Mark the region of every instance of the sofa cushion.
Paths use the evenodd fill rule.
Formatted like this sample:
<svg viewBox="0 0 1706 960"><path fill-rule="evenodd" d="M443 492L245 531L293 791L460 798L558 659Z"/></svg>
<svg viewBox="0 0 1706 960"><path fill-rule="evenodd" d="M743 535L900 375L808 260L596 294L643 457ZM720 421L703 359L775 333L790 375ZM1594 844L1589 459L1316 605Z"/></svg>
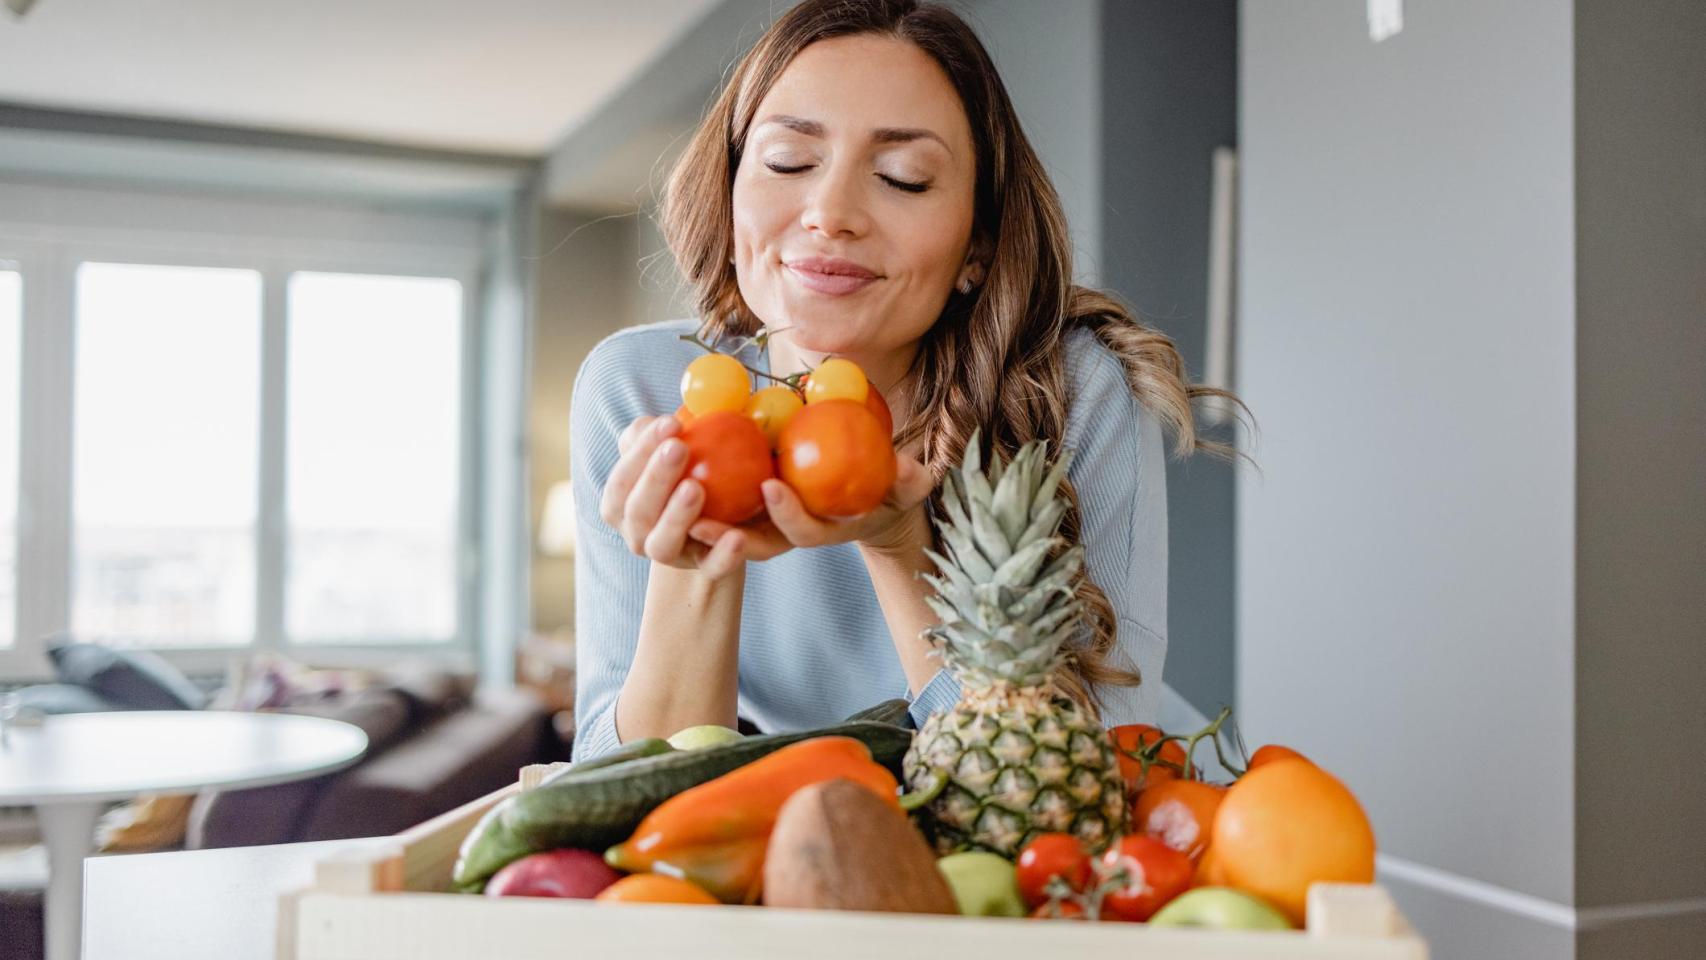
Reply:
<svg viewBox="0 0 1706 960"><path fill-rule="evenodd" d="M377 680L378 684L403 696L409 702L412 722L426 723L467 705L471 692L471 678L462 677L430 664L412 662L398 665L384 671Z"/></svg>
<svg viewBox="0 0 1706 960"><path fill-rule="evenodd" d="M342 774L318 796L298 840L323 840L394 834L514 782L521 766L552 758L548 714L535 696L520 690L482 695L464 708L448 714L382 754Z"/></svg>
<svg viewBox="0 0 1706 960"><path fill-rule="evenodd" d="M187 849L203 849L291 842L298 839L303 814L325 788L347 772L259 788L227 791L204 790L192 804L185 840ZM348 722L362 729L369 741L363 764L412 732L407 701L400 694L380 688L369 688L347 696L298 705L278 712L321 717Z"/></svg>
<svg viewBox="0 0 1706 960"><path fill-rule="evenodd" d="M120 709L151 710L193 710L202 708L208 700L207 694L163 658L146 651L116 649L93 643L65 640L49 646L48 652L60 682L87 688Z"/></svg>

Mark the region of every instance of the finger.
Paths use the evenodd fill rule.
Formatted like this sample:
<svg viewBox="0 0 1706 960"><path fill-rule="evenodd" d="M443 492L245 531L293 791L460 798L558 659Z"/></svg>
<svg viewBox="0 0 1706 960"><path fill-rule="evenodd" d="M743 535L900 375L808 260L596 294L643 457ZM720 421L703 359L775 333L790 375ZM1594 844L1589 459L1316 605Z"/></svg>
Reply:
<svg viewBox="0 0 1706 960"><path fill-rule="evenodd" d="M897 457L897 472L896 479L884 501L885 505L897 509L909 509L926 499L934 489L934 479L928 470L918 461L904 454Z"/></svg>
<svg viewBox="0 0 1706 960"><path fill-rule="evenodd" d="M732 529L731 525L714 519L701 517L691 525L688 534L693 540L708 547L716 544L725 531Z"/></svg>
<svg viewBox="0 0 1706 960"><path fill-rule="evenodd" d="M666 437L680 428L673 417L649 418L649 426L636 432L607 479L601 496L600 515L614 530L622 531L626 504L633 487L645 469L658 444ZM635 428L632 423L629 428L632 432Z"/></svg>
<svg viewBox="0 0 1706 960"><path fill-rule="evenodd" d="M659 444L648 461L645 469L631 491L623 507L623 530L625 537L637 552L643 550L643 542L657 522L672 492L681 478L686 465L687 452L685 444L677 438L669 438Z"/></svg>
<svg viewBox="0 0 1706 960"><path fill-rule="evenodd" d="M718 541L700 562L700 570L711 579L720 579L736 571L744 562L745 534L738 529L729 529Z"/></svg>
<svg viewBox="0 0 1706 960"><path fill-rule="evenodd" d="M827 542L833 526L815 517L806 509L796 493L784 482L777 480L765 480L762 485L767 513L771 521L786 539L796 546L804 547L817 546Z"/></svg>
<svg viewBox="0 0 1706 960"><path fill-rule="evenodd" d="M691 478L680 482L670 496L663 512L645 540L645 554L655 561L674 564L681 559L689 526L694 522L702 505L703 493L702 486Z"/></svg>
<svg viewBox="0 0 1706 960"><path fill-rule="evenodd" d="M647 416L643 416L635 419L624 429L618 440L618 446L619 454L625 454L646 430L654 425L658 418Z"/></svg>

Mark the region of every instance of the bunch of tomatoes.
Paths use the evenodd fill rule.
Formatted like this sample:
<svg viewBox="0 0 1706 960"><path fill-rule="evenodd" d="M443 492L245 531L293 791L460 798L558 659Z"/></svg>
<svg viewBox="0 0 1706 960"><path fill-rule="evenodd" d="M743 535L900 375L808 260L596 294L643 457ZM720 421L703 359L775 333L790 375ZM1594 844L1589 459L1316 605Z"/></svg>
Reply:
<svg viewBox="0 0 1706 960"><path fill-rule="evenodd" d="M1132 807L1131 830L1095 858L1073 834L1042 834L1021 850L1016 866L1020 893L1038 917L1144 921L1175 897L1195 887L1230 887L1277 907L1294 925L1303 926L1308 887L1315 882L1370 883L1374 876L1375 843L1372 828L1357 799L1343 783L1295 750L1275 744L1258 748L1241 770L1220 759L1236 777L1230 784L1205 782L1192 757L1199 740L1213 737L1215 749L1229 710L1206 728L1189 736L1169 735L1152 725L1126 725L1110 730Z"/></svg>
<svg viewBox="0 0 1706 960"><path fill-rule="evenodd" d="M750 371L732 355L713 352L691 361L681 380L682 406L674 414L684 427L679 435L688 452L686 473L705 490L701 516L731 524L746 522L763 511L762 481L777 477L793 489L807 510L818 517L853 517L878 507L896 480L897 462L892 444L893 418L883 396L857 364L842 358L829 358L808 374L753 391Z"/></svg>

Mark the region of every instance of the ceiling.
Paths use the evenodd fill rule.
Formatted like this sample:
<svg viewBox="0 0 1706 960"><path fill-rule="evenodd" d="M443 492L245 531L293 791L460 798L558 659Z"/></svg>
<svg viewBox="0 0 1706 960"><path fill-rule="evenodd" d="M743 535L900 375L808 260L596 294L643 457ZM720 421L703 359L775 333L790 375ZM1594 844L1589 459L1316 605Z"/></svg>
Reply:
<svg viewBox="0 0 1706 960"><path fill-rule="evenodd" d="M472 153L524 157L542 157L716 6L717 0L276 0L39 0L23 20L0 11L0 103L213 124Z"/></svg>

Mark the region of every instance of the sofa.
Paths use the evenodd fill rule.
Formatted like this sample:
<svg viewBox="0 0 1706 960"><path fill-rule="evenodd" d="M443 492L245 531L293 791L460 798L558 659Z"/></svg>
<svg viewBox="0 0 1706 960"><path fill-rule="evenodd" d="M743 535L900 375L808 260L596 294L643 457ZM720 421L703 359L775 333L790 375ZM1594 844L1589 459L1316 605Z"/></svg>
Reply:
<svg viewBox="0 0 1706 960"><path fill-rule="evenodd" d="M470 678L424 669L385 672L363 688L275 708L280 712L319 716L351 723L365 731L370 742L365 756L352 767L318 778L256 789L200 792L191 802L187 829L177 849L202 849L386 835L400 831L513 782L522 765L568 759L569 746L553 728L550 711L529 691L475 692ZM41 877L0 879L0 960L37 960L41 954ZM133 704L112 704L108 694L95 690L101 706L136 710ZM76 701L62 689L50 692L52 701L62 704Z"/></svg>

